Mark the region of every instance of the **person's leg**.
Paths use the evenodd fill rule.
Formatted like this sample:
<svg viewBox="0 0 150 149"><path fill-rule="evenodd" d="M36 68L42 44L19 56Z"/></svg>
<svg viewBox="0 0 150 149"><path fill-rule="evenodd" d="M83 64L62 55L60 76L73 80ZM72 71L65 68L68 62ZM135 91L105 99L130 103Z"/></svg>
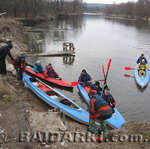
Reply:
<svg viewBox="0 0 150 149"><path fill-rule="evenodd" d="M5 60L1 62L3 63L1 64L2 68L1 67L2 70L2 74L5 75L7 74L6 67L6 65Z"/></svg>
<svg viewBox="0 0 150 149"><path fill-rule="evenodd" d="M106 123L105 121L100 121L101 127L101 132L106 133L107 132L107 128Z"/></svg>
<svg viewBox="0 0 150 149"><path fill-rule="evenodd" d="M95 120L91 119L89 121L89 125L88 130L91 132L96 134L97 132L98 134L98 129L99 131L97 124L96 126Z"/></svg>

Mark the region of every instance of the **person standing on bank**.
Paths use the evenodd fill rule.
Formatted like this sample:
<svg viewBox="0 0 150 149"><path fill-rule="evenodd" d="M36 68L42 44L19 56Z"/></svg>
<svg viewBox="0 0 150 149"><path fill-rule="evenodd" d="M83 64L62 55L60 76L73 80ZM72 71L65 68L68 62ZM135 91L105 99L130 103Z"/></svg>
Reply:
<svg viewBox="0 0 150 149"><path fill-rule="evenodd" d="M5 75L7 74L6 67L6 61L5 60L7 55L12 59L10 60L14 61L14 59L11 54L10 51L13 47L12 43L9 39L9 41L0 41L1 42L3 42L7 44L7 45L1 47L0 50L0 74Z"/></svg>
<svg viewBox="0 0 150 149"><path fill-rule="evenodd" d="M26 64L25 61L25 54L23 53L21 53L20 56L16 57L13 63L15 67L16 71L16 74L17 80L22 80L23 78L23 72Z"/></svg>
<svg viewBox="0 0 150 149"><path fill-rule="evenodd" d="M89 96L91 100L90 99L90 104L89 108L90 116L89 126L88 130L93 133L106 133L107 129L107 127L105 121L105 120L109 119L112 115L113 114L113 110L111 106L99 95L98 94L94 94L91 92L90 91ZM96 125L95 121L96 123L96 121L100 123L101 124L101 128L99 129L100 128Z"/></svg>

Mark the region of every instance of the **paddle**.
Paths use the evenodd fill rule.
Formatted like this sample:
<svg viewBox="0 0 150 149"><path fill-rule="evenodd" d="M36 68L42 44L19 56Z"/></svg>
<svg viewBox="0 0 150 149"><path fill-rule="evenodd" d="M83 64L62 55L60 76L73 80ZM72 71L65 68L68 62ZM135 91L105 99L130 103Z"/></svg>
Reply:
<svg viewBox="0 0 150 149"><path fill-rule="evenodd" d="M128 70L130 71L131 70L139 70L136 68L126 67L123 69ZM150 71L149 69L146 70Z"/></svg>
<svg viewBox="0 0 150 149"><path fill-rule="evenodd" d="M105 76L104 66L102 64L102 70L104 75L104 79L105 79L104 83L105 85L107 80L109 69L110 69L111 61L112 61L110 57L107 67L107 71Z"/></svg>
<svg viewBox="0 0 150 149"><path fill-rule="evenodd" d="M111 62L111 58L110 58L107 66L107 70L106 75L104 69L104 65L102 65L102 71L104 76L104 80L103 89L102 89L104 92L104 88L107 80L108 74L110 68Z"/></svg>
<svg viewBox="0 0 150 149"><path fill-rule="evenodd" d="M72 82L72 84L71 82L72 86L77 86L81 83L83 82ZM104 80L95 80L92 82L101 81L106 81Z"/></svg>

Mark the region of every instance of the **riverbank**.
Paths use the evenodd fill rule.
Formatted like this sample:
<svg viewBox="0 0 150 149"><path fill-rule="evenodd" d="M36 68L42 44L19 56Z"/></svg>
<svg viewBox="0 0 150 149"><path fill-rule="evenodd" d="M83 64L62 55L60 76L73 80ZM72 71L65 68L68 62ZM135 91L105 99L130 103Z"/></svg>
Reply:
<svg viewBox="0 0 150 149"><path fill-rule="evenodd" d="M122 129L116 130L112 130L108 131L108 138L110 138L110 141L99 144L100 143L95 143L80 141L76 143L67 141L70 139L65 139L65 141L53 142L46 142L38 141L40 136L36 139L37 135L30 143L21 143L19 139L19 135L21 131L25 131L30 132L33 136L34 132L38 132L56 132L55 131L60 133L65 132L73 132L87 133L87 126L82 125L72 120L67 117L63 117L61 113L57 110L52 110L48 105L43 102L28 89L23 87L16 79L16 77L12 73L8 73L6 77L0 79L0 98L1 96L0 105L0 126L1 130L5 130L5 134L7 135L7 141L1 140L2 146L3 149L8 148L18 149L17 148L27 149L56 148L67 148L65 149L74 148L72 149L81 148L97 148L101 149L103 148L108 149L113 148L120 149L127 148L132 149L130 148L142 149L140 148L149 149L149 143L144 140L133 141L123 140L123 138L133 135L142 135L144 139L150 139L149 130L150 132L150 124L146 122L130 122L125 124ZM13 41L14 47L12 51L12 55L16 55L23 51L27 52L31 50L33 41L29 33L24 32L24 28L20 22L12 20L7 20L3 19L5 20L0 20L0 24L1 38L9 38ZM111 138L115 138L112 140Z"/></svg>

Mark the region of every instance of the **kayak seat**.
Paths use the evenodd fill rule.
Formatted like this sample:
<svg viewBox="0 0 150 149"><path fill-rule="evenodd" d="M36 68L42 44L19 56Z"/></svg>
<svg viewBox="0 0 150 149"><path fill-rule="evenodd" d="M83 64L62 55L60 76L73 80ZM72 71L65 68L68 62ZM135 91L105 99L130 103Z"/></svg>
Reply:
<svg viewBox="0 0 150 149"><path fill-rule="evenodd" d="M39 82L33 77L29 79L31 80L29 81L34 82Z"/></svg>
<svg viewBox="0 0 150 149"><path fill-rule="evenodd" d="M73 104L71 102L65 99L64 99L59 102L68 106L71 106Z"/></svg>
<svg viewBox="0 0 150 149"><path fill-rule="evenodd" d="M54 91L46 91L46 94L50 96L54 96L55 95Z"/></svg>

